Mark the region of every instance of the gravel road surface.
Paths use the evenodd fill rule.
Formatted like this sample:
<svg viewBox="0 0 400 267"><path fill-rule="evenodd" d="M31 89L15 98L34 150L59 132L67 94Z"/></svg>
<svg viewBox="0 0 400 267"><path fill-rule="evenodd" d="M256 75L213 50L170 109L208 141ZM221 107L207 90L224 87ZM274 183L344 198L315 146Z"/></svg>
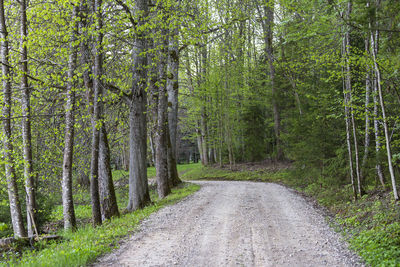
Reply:
<svg viewBox="0 0 400 267"><path fill-rule="evenodd" d="M279 185L270 183L237 182L225 181L204 181L199 183L202 187L198 192L175 205L167 207L152 215L142 223L138 231L117 250L99 259L94 266L283 266L361 266L358 257L348 250L346 244L340 241L340 235L336 233L327 225L322 212L314 208L301 197L289 189Z"/></svg>

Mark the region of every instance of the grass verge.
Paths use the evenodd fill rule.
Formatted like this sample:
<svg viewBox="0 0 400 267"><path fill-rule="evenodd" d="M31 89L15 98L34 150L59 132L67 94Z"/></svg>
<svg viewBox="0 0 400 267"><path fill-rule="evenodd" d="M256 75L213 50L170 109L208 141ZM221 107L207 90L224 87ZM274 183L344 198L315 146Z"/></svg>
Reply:
<svg viewBox="0 0 400 267"><path fill-rule="evenodd" d="M152 213L167 205L173 204L198 190L199 186L193 184L185 183L178 187L172 189L172 194L165 198L160 200L155 200L154 204L145 208L105 222L102 226L93 228L90 224L80 228L74 232L64 232L58 233L63 237L63 241L58 243L54 242L47 243L42 242L35 245L36 250L25 250L20 256L11 258L6 262L0 263L3 266L47 266L51 267L56 266L84 266L94 261L97 257L118 247L119 240L131 233L135 230L141 220L147 217Z"/></svg>
<svg viewBox="0 0 400 267"><path fill-rule="evenodd" d="M316 170L298 170L289 168L276 171L266 169L232 171L223 169L202 166L198 164L185 173L182 178L188 180L204 179L209 180L224 180L270 182L283 184L294 189L314 199L322 206L328 209L333 216L336 225L340 225L339 230L355 252L361 256L369 266L400 266L400 205L394 201L391 191L386 189L366 188L368 194L356 201L352 200L351 186L338 183L336 177L321 177Z"/></svg>

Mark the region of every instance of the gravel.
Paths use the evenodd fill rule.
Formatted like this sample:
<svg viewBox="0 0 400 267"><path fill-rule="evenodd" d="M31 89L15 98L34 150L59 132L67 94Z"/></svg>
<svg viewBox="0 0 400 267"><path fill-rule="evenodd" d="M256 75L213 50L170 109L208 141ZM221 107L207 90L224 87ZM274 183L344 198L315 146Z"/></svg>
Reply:
<svg viewBox="0 0 400 267"><path fill-rule="evenodd" d="M195 182L203 186L198 192L175 205L164 208L143 221L138 231L117 250L99 259L93 266L314 266L363 266L358 257L348 249L346 243L342 241L340 235L332 230L327 224L323 212L310 205L303 197L280 185L269 183L218 181Z"/></svg>

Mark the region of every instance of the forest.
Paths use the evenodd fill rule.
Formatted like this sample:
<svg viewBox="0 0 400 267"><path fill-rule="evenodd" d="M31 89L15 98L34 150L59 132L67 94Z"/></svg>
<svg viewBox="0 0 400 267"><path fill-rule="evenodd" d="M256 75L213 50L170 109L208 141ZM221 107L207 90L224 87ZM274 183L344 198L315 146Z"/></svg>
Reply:
<svg viewBox="0 0 400 267"><path fill-rule="evenodd" d="M386 222L391 231L385 238L395 238L396 247L400 246L400 225L392 227L400 218L398 185L400 170L400 73L400 2L394 0L78 0L0 0L1 83L0 210L0 238L22 239L41 236L50 225L68 233L76 231L86 224L98 227L114 218L143 210L176 191L187 188L181 177L192 165L180 164L201 162L204 167L233 170L238 164L263 161L289 166L292 183L314 192L327 190L344 203L358 203L377 193L384 194L393 211ZM372 215L364 214L370 220L376 219Z"/></svg>

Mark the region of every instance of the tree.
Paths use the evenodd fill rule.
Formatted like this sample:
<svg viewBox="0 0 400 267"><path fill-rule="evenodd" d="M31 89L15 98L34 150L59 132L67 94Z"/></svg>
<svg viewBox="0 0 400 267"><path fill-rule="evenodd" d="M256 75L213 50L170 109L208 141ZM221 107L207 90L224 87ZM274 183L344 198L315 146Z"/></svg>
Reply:
<svg viewBox="0 0 400 267"><path fill-rule="evenodd" d="M147 154L147 138L146 108L147 96L146 92L147 72L147 58L144 54L147 48L146 30L145 27L148 14L148 3L144 0L135 0L135 13L137 20L137 24L131 25L136 28L136 34L134 38L132 54L133 61L132 72L133 77L130 95L128 103L129 113L129 134L130 150L129 173L129 200L127 210L132 211L143 207L150 203L150 198L147 177L147 166L146 162Z"/></svg>
<svg viewBox="0 0 400 267"><path fill-rule="evenodd" d="M387 119L384 99L383 94L381 87L381 72L377 60L376 48L377 46L376 41L378 35L374 35L372 30L370 34L371 38L371 51L374 67L376 78L376 82L379 99L379 103L381 107L381 111L384 131L386 143L386 147L389 171L391 179L394 197L395 201L399 200L399 194L398 196L396 181L392 161L392 156L390 140L389 131L387 123Z"/></svg>
<svg viewBox="0 0 400 267"><path fill-rule="evenodd" d="M70 49L70 53L68 65L67 97L66 101L65 114L65 140L63 164L62 187L63 212L64 216L64 229L68 230L76 228L76 222L73 199L72 176L73 157L75 124L75 97L74 78L76 71L78 48L77 40L79 33L79 26L78 17L79 7L73 4L71 18L74 23L74 27L71 32Z"/></svg>
<svg viewBox="0 0 400 267"><path fill-rule="evenodd" d="M104 124L103 124L100 131L99 150L99 181L101 212L103 219L109 219L114 216L119 216L119 212L116 197L112 175L112 170L110 162L110 149L106 129Z"/></svg>
<svg viewBox="0 0 400 267"><path fill-rule="evenodd" d="M11 98L12 94L10 66L9 59L9 38L4 10L4 0L0 0L0 23L1 45L2 75L2 80L4 99L3 115L4 117L3 123L4 137L3 141L4 149L4 158L6 159L5 170L7 180L9 200L12 224L15 237L24 237L27 235L24 227L17 184L17 180L14 163L14 159L13 155L14 151L12 142L11 121L11 117L12 103Z"/></svg>
<svg viewBox="0 0 400 267"><path fill-rule="evenodd" d="M100 135L100 130L104 122L102 117L103 107L103 86L101 81L103 58L102 50L103 38L102 27L103 23L102 18L102 0L95 0L94 5L94 11L96 18L96 41L94 47L94 58L93 85L94 91L92 123L92 142L91 165L91 189L92 211L93 226L101 225L102 221L101 212L99 190L99 157Z"/></svg>
<svg viewBox="0 0 400 267"><path fill-rule="evenodd" d="M263 31L264 39L265 50L266 60L268 64L269 68L269 80L272 93L272 100L274 119L274 124L276 151L276 156L277 160L282 160L284 156L282 147L280 133L281 135L281 119L280 110L278 104L278 93L277 88L275 84L275 70L274 61L273 38L274 12L274 1L268 0L264 3L262 3L261 7L257 5L259 15L261 19Z"/></svg>
<svg viewBox="0 0 400 267"><path fill-rule="evenodd" d="M169 178L171 181L172 185L178 185L181 181L179 178L177 169L176 165L177 151L177 144L178 118L178 108L179 104L178 102L179 80L179 65L180 61L179 56L179 45L178 41L179 31L179 26L174 26L177 28L170 30L168 50L168 66L167 73L168 71L166 88L168 96L168 106L170 106L168 110L168 168ZM178 16L178 13L173 15Z"/></svg>
<svg viewBox="0 0 400 267"><path fill-rule="evenodd" d="M158 56L159 60L157 70L158 77L157 86L158 92L157 115L157 130L155 135L156 157L157 186L157 191L160 198L166 197L170 192L170 188L168 176L168 157L167 159L168 142L167 138L168 136L167 111L168 105L166 85L166 70L167 64L166 60L167 58L166 51L168 34L166 29L162 29L161 32L162 39L161 42Z"/></svg>
<svg viewBox="0 0 400 267"><path fill-rule="evenodd" d="M27 8L27 0L20 0L20 22L21 40L20 44L21 64L21 89L23 93L21 102L22 106L22 128L23 146L24 168L24 174L26 194L27 218L28 235L32 236L35 223L36 211L36 203L35 190L34 177L32 153L31 123L31 106L30 102L31 94L31 89L28 83L28 57L27 46L26 44L28 40L27 21L27 16L26 12Z"/></svg>

